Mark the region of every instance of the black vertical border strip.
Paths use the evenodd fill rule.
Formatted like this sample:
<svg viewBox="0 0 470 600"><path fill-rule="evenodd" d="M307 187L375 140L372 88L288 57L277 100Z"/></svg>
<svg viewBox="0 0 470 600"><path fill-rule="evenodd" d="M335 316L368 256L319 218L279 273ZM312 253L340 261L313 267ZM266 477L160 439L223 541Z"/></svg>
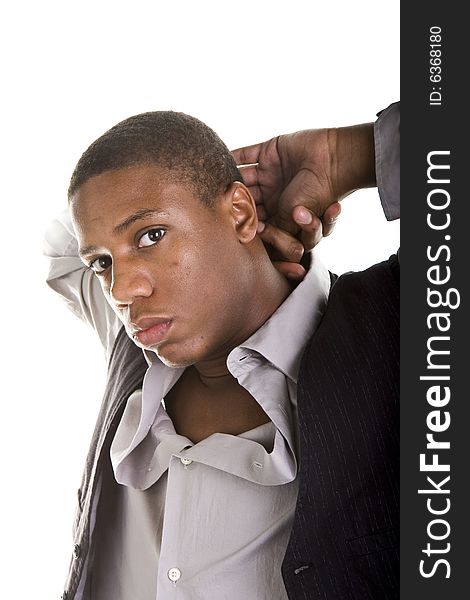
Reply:
<svg viewBox="0 0 470 600"><path fill-rule="evenodd" d="M470 313L468 309L469 287L466 271L470 230L466 216L470 202L466 181L470 173L469 151L465 145L468 130L466 96L470 32L468 23L463 14L464 3L431 0L425 3L401 3L401 263L401 364L401 599L451 600L469 597L470 567L468 542L470 530L470 397L467 380L470 376ZM435 409L427 402L427 390L433 385L449 386L449 403L439 408L442 422L447 411L451 419L449 428L433 435L437 440L450 442L450 449L427 450L428 416ZM428 152L449 150L450 154L432 160L450 165L449 184L427 182ZM431 27L441 28L441 81L431 81L431 57ZM451 352L439 356L432 363L451 366L448 370L428 369L428 342L431 336L449 336L449 340L435 340L432 347ZM440 291L443 296L452 289L450 302L454 304L460 299L460 306L431 308L427 298L428 288ZM450 472L420 472L419 456L426 452L428 464L435 452L440 464L450 464ZM449 206L441 211L428 206L428 193L434 189L446 190L450 197ZM450 492L446 494L418 494L418 489L434 489L427 479L429 475L438 486L450 474L450 480L440 488ZM434 318L428 328L427 317L434 312L446 313L440 323L450 322L449 332L439 332ZM429 281L428 269L438 264L439 271L432 271L440 280L450 274L448 283L434 284ZM428 214L435 224L450 218L449 226L442 230L433 230L427 223ZM450 380L437 382L420 380L420 375L449 375ZM447 193L434 192L431 203L445 202ZM440 105L430 105L430 92L440 92ZM451 506L443 515L430 514L427 504L429 497L432 509L442 510ZM422 559L424 571L431 577L422 577L419 568ZM446 178L443 170L433 172L441 179ZM423 552L429 543L432 551L429 556ZM427 256L428 246L433 257L438 256L433 262ZM443 540L432 539L429 532ZM437 518L449 524L433 522ZM431 100L439 101L438 93Z"/></svg>

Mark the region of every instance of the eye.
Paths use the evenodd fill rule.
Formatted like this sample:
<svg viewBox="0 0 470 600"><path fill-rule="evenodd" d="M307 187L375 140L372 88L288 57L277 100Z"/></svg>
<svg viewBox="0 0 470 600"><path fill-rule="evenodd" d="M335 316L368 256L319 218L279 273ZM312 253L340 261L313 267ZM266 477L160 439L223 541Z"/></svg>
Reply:
<svg viewBox="0 0 470 600"><path fill-rule="evenodd" d="M161 228L154 228L144 233L138 240L138 248L148 247L154 245L162 239L165 234L165 230Z"/></svg>
<svg viewBox="0 0 470 600"><path fill-rule="evenodd" d="M108 268L111 266L112 262L111 258L108 256L100 256L92 262L89 266L94 272L98 274L103 272Z"/></svg>

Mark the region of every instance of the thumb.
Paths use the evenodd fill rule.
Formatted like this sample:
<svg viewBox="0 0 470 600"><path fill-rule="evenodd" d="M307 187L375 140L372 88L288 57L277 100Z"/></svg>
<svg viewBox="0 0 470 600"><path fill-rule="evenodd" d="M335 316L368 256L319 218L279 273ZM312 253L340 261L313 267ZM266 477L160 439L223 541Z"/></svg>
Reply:
<svg viewBox="0 0 470 600"><path fill-rule="evenodd" d="M317 186L314 186L312 173L305 169L299 172L284 189L279 199L277 214L273 215L276 226L284 230L294 234L298 233L300 228L294 221L292 216L294 208L299 205L306 207L314 214L318 214L317 202L315 200L315 195L318 191Z"/></svg>

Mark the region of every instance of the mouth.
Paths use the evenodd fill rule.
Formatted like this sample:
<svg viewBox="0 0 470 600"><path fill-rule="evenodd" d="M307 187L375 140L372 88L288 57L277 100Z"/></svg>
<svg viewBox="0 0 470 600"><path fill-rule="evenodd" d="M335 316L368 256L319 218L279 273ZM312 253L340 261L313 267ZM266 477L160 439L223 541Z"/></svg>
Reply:
<svg viewBox="0 0 470 600"><path fill-rule="evenodd" d="M172 320L165 318L146 318L135 321L131 325L131 331L133 339L141 346L148 348L156 345L165 339L172 324Z"/></svg>

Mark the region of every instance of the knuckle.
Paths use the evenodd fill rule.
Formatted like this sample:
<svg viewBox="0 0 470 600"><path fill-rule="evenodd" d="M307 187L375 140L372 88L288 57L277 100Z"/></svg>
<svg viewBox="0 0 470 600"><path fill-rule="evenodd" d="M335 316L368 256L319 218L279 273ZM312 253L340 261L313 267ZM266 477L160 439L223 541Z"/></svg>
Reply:
<svg viewBox="0 0 470 600"><path fill-rule="evenodd" d="M297 262L298 261L302 258L304 250L302 245L299 243L293 242L291 243L290 243L287 249L287 256L293 260Z"/></svg>

